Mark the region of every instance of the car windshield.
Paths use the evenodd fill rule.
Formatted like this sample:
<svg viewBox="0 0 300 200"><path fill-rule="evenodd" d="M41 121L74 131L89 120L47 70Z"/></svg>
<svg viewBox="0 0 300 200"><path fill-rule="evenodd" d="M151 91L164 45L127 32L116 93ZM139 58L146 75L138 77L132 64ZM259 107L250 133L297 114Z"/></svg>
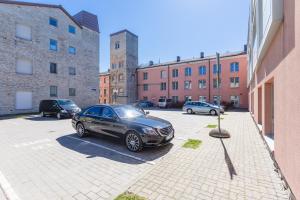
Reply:
<svg viewBox="0 0 300 200"><path fill-rule="evenodd" d="M141 116L145 115L144 114L143 112L132 106L122 106L118 107L115 107L114 110L120 118L133 118Z"/></svg>
<svg viewBox="0 0 300 200"><path fill-rule="evenodd" d="M65 106L74 105L76 104L71 100L58 100L58 104L61 106Z"/></svg>
<svg viewBox="0 0 300 200"><path fill-rule="evenodd" d="M159 99L159 102L165 102L167 100L163 99Z"/></svg>

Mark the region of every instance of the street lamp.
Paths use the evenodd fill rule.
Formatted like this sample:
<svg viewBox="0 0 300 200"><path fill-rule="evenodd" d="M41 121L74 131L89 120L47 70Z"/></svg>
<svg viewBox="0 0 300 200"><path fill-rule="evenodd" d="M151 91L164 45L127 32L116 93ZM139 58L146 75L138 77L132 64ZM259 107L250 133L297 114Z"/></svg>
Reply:
<svg viewBox="0 0 300 200"><path fill-rule="evenodd" d="M216 129L212 129L209 133L209 134L211 137L220 138L229 138L230 136L229 132L227 130L223 129L221 129L220 118L220 100L221 91L220 90L220 54L218 53L216 53L217 72L217 78L218 96L218 128Z"/></svg>

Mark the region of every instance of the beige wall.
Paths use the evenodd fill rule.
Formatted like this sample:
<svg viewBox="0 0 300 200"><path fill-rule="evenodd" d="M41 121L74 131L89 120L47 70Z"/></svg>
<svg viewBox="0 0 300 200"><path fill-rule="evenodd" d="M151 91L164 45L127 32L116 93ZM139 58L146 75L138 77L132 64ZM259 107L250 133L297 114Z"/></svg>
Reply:
<svg viewBox="0 0 300 200"><path fill-rule="evenodd" d="M254 115L257 123L261 114L262 118L263 133L266 133L270 130L265 121L269 114L268 105L264 103L264 99L269 97L266 94L267 84L270 80L274 85L274 125L275 145L274 150L275 154L275 158L293 192L297 199L300 199L300 77L299 79L300 71L300 1L294 0L284 0L284 20L272 41L271 45L268 49L260 65L258 65L251 83L250 84L250 93L254 91L254 102L248 105L253 105ZM262 89L262 113L259 113L258 90L260 86Z"/></svg>

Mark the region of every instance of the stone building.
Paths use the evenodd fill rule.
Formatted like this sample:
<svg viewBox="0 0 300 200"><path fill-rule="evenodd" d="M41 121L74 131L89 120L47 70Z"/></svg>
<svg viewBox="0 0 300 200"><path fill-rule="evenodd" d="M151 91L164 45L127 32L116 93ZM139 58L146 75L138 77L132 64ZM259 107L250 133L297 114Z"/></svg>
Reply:
<svg viewBox="0 0 300 200"><path fill-rule="evenodd" d="M0 115L6 114L25 113L38 111L39 102L43 99L62 98L73 99L81 108L98 102L99 94L99 81L98 77L99 67L99 29L97 16L85 11L80 12L72 17L62 6L14 1L4 1L0 0L0 22L1 26L0 37Z"/></svg>
<svg viewBox="0 0 300 200"><path fill-rule="evenodd" d="M112 102L117 103L126 104L135 102L137 97L137 89L136 87L137 83L136 74L136 70L138 66L138 38L139 37L127 30L123 30L118 32L117 32L110 35L110 75L111 79L110 83L112 99Z"/></svg>

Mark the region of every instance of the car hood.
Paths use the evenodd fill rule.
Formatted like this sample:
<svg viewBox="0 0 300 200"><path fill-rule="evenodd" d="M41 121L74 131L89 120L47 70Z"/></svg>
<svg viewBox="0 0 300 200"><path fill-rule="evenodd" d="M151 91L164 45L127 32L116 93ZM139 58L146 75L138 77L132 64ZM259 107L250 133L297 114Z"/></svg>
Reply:
<svg viewBox="0 0 300 200"><path fill-rule="evenodd" d="M143 125L155 128L164 128L171 125L171 123L167 121L160 118L155 117L147 115L146 116L142 116L134 118L127 119L123 119L126 121L130 123L134 123Z"/></svg>

